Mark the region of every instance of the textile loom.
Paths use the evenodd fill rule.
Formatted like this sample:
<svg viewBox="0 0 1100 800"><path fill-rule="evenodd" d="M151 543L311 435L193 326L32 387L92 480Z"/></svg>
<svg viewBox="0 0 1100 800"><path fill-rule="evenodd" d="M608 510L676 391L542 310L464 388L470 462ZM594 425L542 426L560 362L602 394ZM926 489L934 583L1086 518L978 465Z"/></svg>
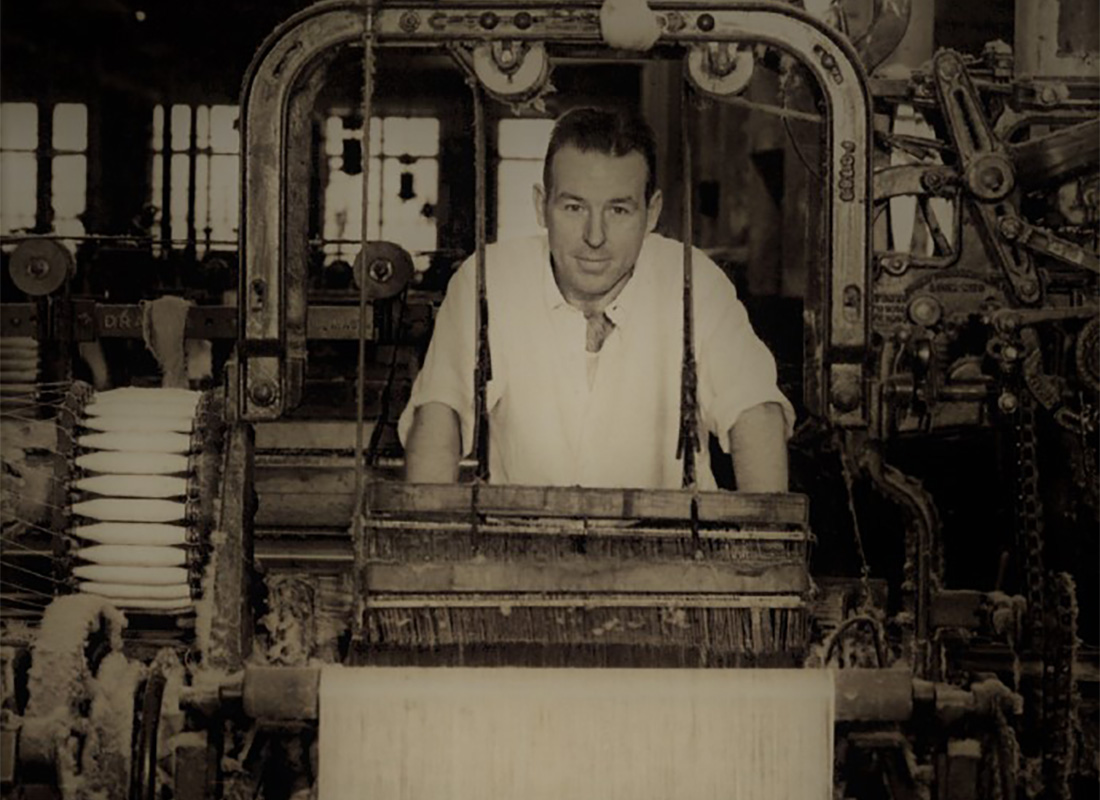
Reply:
<svg viewBox="0 0 1100 800"><path fill-rule="evenodd" d="M3 719L0 781L5 797L262 798L350 797L915 798L1071 798L1097 782L1097 682L1095 571L1069 541L1097 521L1100 307L1096 306L1100 83L1094 50L1075 60L1042 45L1055 0L1026 4L1017 50L998 42L977 57L943 49L906 66L886 61L924 11L906 1L875 3L858 27L837 2L822 16L792 5L752 0L708 3L392 2L321 0L281 24L256 52L241 92L241 208L237 264L203 266L238 273L235 298L198 285L184 301L164 286L133 304L76 290L74 253L49 237L26 237L8 262L22 300L0 308L0 408L3 412ZM685 436L682 491L493 485L488 482L484 391L492 367L484 312L477 327L478 439L458 485L403 484L393 426L455 256L474 253L482 279L489 217L487 108L536 116L573 64L659 66L668 105L649 110L677 134L680 238L692 242L700 224L701 150L730 108L777 118L821 190L803 221L808 244L799 393L806 419L791 443L797 493L772 495L699 490L692 469L707 445ZM434 253L427 269L403 246L363 236L343 290L321 286L316 278L317 107L340 76L355 75L350 99L363 129L357 159L367 217L374 103L405 91L418 61L450 76L467 119L465 165L472 202L470 247ZM130 385L108 387L95 364L112 341L147 349L156 363ZM685 278L683 431L695 431L691 282ZM965 474L944 443L981 441L996 475Z"/></svg>

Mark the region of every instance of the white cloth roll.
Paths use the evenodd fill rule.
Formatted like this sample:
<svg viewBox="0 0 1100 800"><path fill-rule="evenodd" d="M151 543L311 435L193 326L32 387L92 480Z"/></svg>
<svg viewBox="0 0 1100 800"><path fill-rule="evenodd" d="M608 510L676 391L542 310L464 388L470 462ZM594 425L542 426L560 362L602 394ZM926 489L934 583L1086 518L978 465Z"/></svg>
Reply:
<svg viewBox="0 0 1100 800"><path fill-rule="evenodd" d="M181 548L168 546L130 545L96 545L89 547L79 548L74 552L79 559L98 564L124 566L146 566L155 567L184 566L186 559L186 552Z"/></svg>
<svg viewBox="0 0 1100 800"><path fill-rule="evenodd" d="M186 504L180 501L125 498L98 498L71 504L73 513L87 518L105 521L128 522L153 522L157 523L178 522L184 520L186 515Z"/></svg>
<svg viewBox="0 0 1100 800"><path fill-rule="evenodd" d="M186 496L188 489L188 478L160 475L114 474L80 478L74 481L73 485L76 489L110 497L153 498L169 498Z"/></svg>
<svg viewBox="0 0 1100 800"><path fill-rule="evenodd" d="M185 544L187 540L187 527L178 525L155 523L115 522L100 522L95 524L75 526L72 531L75 536L81 539L102 544L167 546Z"/></svg>
<svg viewBox="0 0 1100 800"><path fill-rule="evenodd" d="M191 452L191 439L189 435L178 433L125 433L113 432L88 434L76 437L78 446L89 449L146 453L151 452L181 454Z"/></svg>
<svg viewBox="0 0 1100 800"><path fill-rule="evenodd" d="M95 393L95 399L100 402L112 402L122 398L139 398L153 402L161 400L182 400L187 399L196 402L201 398L202 391L177 388L141 387L127 386Z"/></svg>
<svg viewBox="0 0 1100 800"><path fill-rule="evenodd" d="M320 680L319 800L367 796L373 800L480 800L484 798L640 800L830 800L832 796L834 680L831 672L811 670L759 670L363 668L324 667Z"/></svg>
<svg viewBox="0 0 1100 800"><path fill-rule="evenodd" d="M123 414L117 415L90 416L83 419L80 424L87 429L102 432L166 433L170 432L191 433L193 426L193 419L192 415L166 416L146 416Z"/></svg>
<svg viewBox="0 0 1100 800"><path fill-rule="evenodd" d="M80 565L73 568L73 573L76 578L95 582L140 585L186 585L188 580L188 570L178 567L150 567L91 565Z"/></svg>
<svg viewBox="0 0 1100 800"><path fill-rule="evenodd" d="M168 475L188 472L188 458L184 455L165 453L142 453L115 451L101 451L79 455L74 461L79 468L92 472L120 474L130 473L150 475Z"/></svg>
<svg viewBox="0 0 1100 800"><path fill-rule="evenodd" d="M177 601L191 599L189 586L181 585L145 586L87 581L79 584L81 591L91 594L95 594L118 599L168 600Z"/></svg>

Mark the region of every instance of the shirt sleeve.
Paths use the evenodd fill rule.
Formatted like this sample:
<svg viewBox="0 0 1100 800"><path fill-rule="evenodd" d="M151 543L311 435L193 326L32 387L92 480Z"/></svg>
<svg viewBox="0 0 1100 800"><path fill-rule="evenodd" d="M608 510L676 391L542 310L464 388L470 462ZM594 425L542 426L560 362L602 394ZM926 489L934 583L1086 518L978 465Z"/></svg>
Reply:
<svg viewBox="0 0 1100 800"><path fill-rule="evenodd" d="M744 411L762 403L775 402L782 408L785 420L785 434L788 439L793 432L795 413L792 405L778 388L776 363L773 355L753 329L745 307L738 298L732 282L706 255L696 250L693 293L695 299L698 378L698 391L702 420L709 431L716 436L724 452L729 452L729 431Z"/></svg>
<svg viewBox="0 0 1100 800"><path fill-rule="evenodd" d="M445 296L436 318L433 333L425 359L411 389L410 399L399 419L398 434L402 447L406 445L408 433L412 425L416 409L425 404L437 402L452 408L460 418L462 455L467 455L473 446L474 411L473 384L475 335L475 290L476 272L473 257L460 266L449 282Z"/></svg>

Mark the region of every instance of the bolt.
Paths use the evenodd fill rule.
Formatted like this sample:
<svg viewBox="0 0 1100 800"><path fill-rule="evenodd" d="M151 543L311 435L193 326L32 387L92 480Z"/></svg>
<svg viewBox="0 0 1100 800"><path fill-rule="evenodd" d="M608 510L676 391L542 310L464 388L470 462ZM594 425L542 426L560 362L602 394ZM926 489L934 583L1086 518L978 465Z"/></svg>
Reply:
<svg viewBox="0 0 1100 800"><path fill-rule="evenodd" d="M709 32L713 30L715 26L715 19L711 14L705 13L699 16L696 23L699 30L705 32Z"/></svg>
<svg viewBox="0 0 1100 800"><path fill-rule="evenodd" d="M1009 216L1001 219L998 226L999 231L1002 237L1010 241L1014 241L1022 235L1024 231L1024 227L1022 221L1016 217Z"/></svg>
<svg viewBox="0 0 1100 800"><path fill-rule="evenodd" d="M1019 351L1014 345L1006 345L1001 352L1004 359L1011 362L1017 360L1019 356Z"/></svg>
<svg viewBox="0 0 1100 800"><path fill-rule="evenodd" d="M1030 298L1037 296L1039 289L1038 285L1034 280L1028 279L1020 282L1019 291L1023 297Z"/></svg>
<svg viewBox="0 0 1100 800"><path fill-rule="evenodd" d="M516 28L520 30L525 30L531 27L533 23L533 18L531 14L527 12L520 12L515 15L513 22Z"/></svg>
<svg viewBox="0 0 1100 800"><path fill-rule="evenodd" d="M429 17L429 26L437 31L441 31L446 27L447 21L446 13L438 12Z"/></svg>
<svg viewBox="0 0 1100 800"><path fill-rule="evenodd" d="M414 11L407 11L400 16L399 24L402 30L407 33L413 33L420 27L420 18Z"/></svg>
<svg viewBox="0 0 1100 800"><path fill-rule="evenodd" d="M50 273L50 263L44 259L32 259L26 263L26 273L27 277L32 277L39 281Z"/></svg>
<svg viewBox="0 0 1100 800"><path fill-rule="evenodd" d="M922 186L929 192L933 194L937 194L942 191L945 183L944 175L938 171L930 171L922 174L921 179Z"/></svg>
<svg viewBox="0 0 1100 800"><path fill-rule="evenodd" d="M384 259L380 259L372 262L369 269L369 274L372 279L379 282L384 282L390 279L393 275L395 270L392 262Z"/></svg>
<svg viewBox="0 0 1100 800"><path fill-rule="evenodd" d="M981 170L979 177L979 181L984 188L992 192L997 192L1003 187L1006 179L1004 173L999 167L991 165Z"/></svg>
<svg viewBox="0 0 1100 800"><path fill-rule="evenodd" d="M1044 105L1055 105L1058 101L1058 90L1052 85L1045 85L1040 91L1038 99Z"/></svg>
<svg viewBox="0 0 1100 800"><path fill-rule="evenodd" d="M960 74L960 65L956 56L952 54L948 54L941 58L937 66L937 72L942 79L950 81L955 79Z"/></svg>
<svg viewBox="0 0 1100 800"><path fill-rule="evenodd" d="M499 22L499 18L497 14L491 11L486 11L479 18L480 25L487 30L491 30L495 28Z"/></svg>
<svg viewBox="0 0 1100 800"><path fill-rule="evenodd" d="M269 380L260 380L253 385L250 390L250 396L255 404L264 407L270 406L274 403L276 396L276 386Z"/></svg>
<svg viewBox="0 0 1100 800"><path fill-rule="evenodd" d="M1018 399L1015 394L1008 392L1003 392L998 398L998 407L1003 413L1010 414L1015 412L1018 407Z"/></svg>

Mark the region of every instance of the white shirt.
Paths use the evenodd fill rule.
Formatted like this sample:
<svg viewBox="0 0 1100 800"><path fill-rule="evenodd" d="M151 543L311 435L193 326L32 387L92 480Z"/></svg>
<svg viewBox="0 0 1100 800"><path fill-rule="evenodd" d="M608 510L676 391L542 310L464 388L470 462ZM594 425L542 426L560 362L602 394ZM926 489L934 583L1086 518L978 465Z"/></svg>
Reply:
<svg viewBox="0 0 1100 800"><path fill-rule="evenodd" d="M682 350L682 243L651 233L645 240L631 278L605 312L615 326L599 351L593 381L588 380L590 354L586 350L586 320L582 312L566 302L553 276L546 235L502 242L486 247L486 274L492 378L486 389L490 415L490 481L505 484L639 488L680 488L683 466L676 456L679 429ZM789 435L795 418L791 405L777 388L774 357L755 334L731 282L704 253L693 250L694 318L701 451L696 459L699 489L716 489L706 450L707 432L713 433L728 453L728 432L742 412L765 401L783 406ZM471 256L453 276L437 318L433 338L397 430L404 445L418 405L440 401L460 416L462 453L473 450L473 388L475 337L476 266Z"/></svg>

